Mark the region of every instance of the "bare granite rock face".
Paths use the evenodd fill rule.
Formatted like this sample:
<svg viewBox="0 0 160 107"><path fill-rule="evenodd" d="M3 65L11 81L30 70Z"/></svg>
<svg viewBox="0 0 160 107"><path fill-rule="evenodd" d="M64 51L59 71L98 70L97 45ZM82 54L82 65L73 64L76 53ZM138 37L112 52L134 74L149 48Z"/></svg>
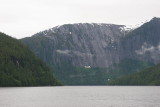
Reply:
<svg viewBox="0 0 160 107"><path fill-rule="evenodd" d="M86 23L83 24L81 23L77 24L68 24L60 26L55 27L51 29L35 34L33 37L42 36L49 40L48 44L51 49L51 54L50 58L56 63L60 62L60 59L62 58L65 60L69 60L74 65L78 66L107 67L113 63L119 61L119 55L117 55L116 46L115 48L114 44L119 42L120 38L122 38L128 31L124 30L125 26L124 25L104 24L98 24L94 23L90 24ZM43 56L44 58L42 59L46 60L45 56ZM57 57L62 57L59 59ZM37 54L41 54L43 53L39 53Z"/></svg>
<svg viewBox="0 0 160 107"><path fill-rule="evenodd" d="M151 21L146 23L140 27L134 30L128 29L123 25L107 24L86 23L72 24L68 24L60 26L55 27L36 34L29 38L22 39L22 41L30 47L33 51L35 53L40 57L46 62L50 64L61 64L62 59L65 63L70 63L76 66L81 66L102 67L106 67L106 68L114 63L117 63L121 60L128 58L154 62L155 63L160 63L160 18L153 18Z"/></svg>

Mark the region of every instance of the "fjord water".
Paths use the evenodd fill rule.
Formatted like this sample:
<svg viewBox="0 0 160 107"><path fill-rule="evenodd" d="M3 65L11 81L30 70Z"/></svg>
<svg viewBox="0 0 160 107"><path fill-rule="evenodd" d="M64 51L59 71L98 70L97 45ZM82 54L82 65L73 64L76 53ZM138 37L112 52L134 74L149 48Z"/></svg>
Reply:
<svg viewBox="0 0 160 107"><path fill-rule="evenodd" d="M160 107L160 87L156 86L64 86L60 87L15 87L9 88L11 87L5 88L0 88L0 107Z"/></svg>

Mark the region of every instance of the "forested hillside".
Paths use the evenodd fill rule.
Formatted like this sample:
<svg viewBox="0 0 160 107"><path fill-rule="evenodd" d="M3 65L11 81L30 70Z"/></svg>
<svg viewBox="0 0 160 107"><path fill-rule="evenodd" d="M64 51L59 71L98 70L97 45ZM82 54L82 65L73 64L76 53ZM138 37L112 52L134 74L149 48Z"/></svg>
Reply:
<svg viewBox="0 0 160 107"><path fill-rule="evenodd" d="M55 78L50 70L45 63L44 63L37 57L25 46L19 41L8 36L6 34L0 33L0 86L35 86L54 85L61 85L61 83L57 80Z"/></svg>
<svg viewBox="0 0 160 107"><path fill-rule="evenodd" d="M153 63L146 62L130 59L125 59L127 60L122 60L121 62L117 64L113 64L113 65L106 69L107 68L94 67L88 68L82 67L78 67L71 65L71 64L61 60L61 65L56 64L55 66L51 65L49 66L53 67L53 71L58 79L62 81L63 84L68 85L104 85L108 84L109 80L113 80L132 73L140 71L146 68L150 67L154 65Z"/></svg>
<svg viewBox="0 0 160 107"><path fill-rule="evenodd" d="M125 76L116 80L110 81L110 83L108 84L113 85L160 85L160 64L158 65L157 65L153 67L146 69L140 72L135 73L128 76Z"/></svg>

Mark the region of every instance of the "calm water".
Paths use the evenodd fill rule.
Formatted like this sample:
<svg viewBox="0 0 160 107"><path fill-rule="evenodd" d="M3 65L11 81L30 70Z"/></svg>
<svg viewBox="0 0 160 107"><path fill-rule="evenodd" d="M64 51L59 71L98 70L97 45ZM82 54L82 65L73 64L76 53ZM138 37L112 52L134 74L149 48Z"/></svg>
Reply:
<svg viewBox="0 0 160 107"><path fill-rule="evenodd" d="M160 107L160 87L149 87L151 86L146 87L132 86L134 87L126 86L121 86L123 87L117 86L65 86L61 87L32 87L12 88L0 88L0 107Z"/></svg>

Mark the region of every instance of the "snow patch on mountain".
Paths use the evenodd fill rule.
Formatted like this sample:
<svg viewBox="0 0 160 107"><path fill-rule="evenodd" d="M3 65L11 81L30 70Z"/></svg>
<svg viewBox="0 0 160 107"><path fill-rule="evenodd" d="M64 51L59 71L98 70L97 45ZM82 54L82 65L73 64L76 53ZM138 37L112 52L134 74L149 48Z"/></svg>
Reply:
<svg viewBox="0 0 160 107"><path fill-rule="evenodd" d="M131 25L125 25L119 28L121 31L122 32L126 31L130 31L134 29L135 28Z"/></svg>

